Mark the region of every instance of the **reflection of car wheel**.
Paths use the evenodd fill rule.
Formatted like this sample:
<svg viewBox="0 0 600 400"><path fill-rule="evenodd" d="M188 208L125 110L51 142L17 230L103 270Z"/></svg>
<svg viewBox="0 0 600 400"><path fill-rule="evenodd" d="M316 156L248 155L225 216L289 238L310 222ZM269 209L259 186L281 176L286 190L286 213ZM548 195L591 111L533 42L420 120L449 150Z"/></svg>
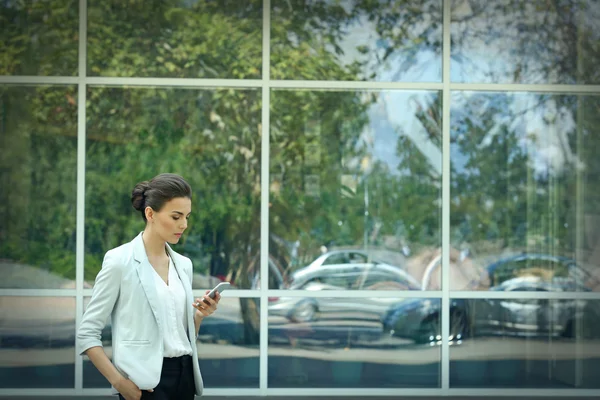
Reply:
<svg viewBox="0 0 600 400"><path fill-rule="evenodd" d="M414 341L420 344L436 342L441 340L441 323L439 313L428 317L422 321ZM449 341L461 340L465 337L468 331L467 320L464 310L457 308L452 308L450 315Z"/></svg>
<svg viewBox="0 0 600 400"><path fill-rule="evenodd" d="M572 320L569 320L565 327L565 328L562 333L562 337L565 338L573 338L575 337L574 333L574 324Z"/></svg>
<svg viewBox="0 0 600 400"><path fill-rule="evenodd" d="M317 308L315 304L311 302L305 301L295 306L291 313L289 317L291 321L298 322L308 322L313 321L317 313Z"/></svg>

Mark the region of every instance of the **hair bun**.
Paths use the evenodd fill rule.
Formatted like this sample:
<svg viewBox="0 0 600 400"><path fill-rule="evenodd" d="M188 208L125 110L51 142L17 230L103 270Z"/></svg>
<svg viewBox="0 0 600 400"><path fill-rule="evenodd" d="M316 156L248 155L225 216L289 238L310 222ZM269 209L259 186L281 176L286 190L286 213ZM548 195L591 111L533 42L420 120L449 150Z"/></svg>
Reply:
<svg viewBox="0 0 600 400"><path fill-rule="evenodd" d="M144 181L137 184L134 188L132 192L131 199L132 204L135 209L142 212L145 208L145 195L146 191L150 188L149 181Z"/></svg>

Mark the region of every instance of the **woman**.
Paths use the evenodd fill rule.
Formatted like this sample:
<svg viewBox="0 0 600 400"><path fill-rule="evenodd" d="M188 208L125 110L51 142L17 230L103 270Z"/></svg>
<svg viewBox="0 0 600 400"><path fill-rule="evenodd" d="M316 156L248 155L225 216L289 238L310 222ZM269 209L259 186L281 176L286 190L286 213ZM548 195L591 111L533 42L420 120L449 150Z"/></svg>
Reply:
<svg viewBox="0 0 600 400"><path fill-rule="evenodd" d="M131 200L134 208L140 212L146 224L145 229L132 241L106 252L101 270L96 278L92 297L84 314L78 332L78 349L81 354L86 354L95 366L111 384L114 392L119 392L120 399L133 400L143 399L178 400L193 399L195 394L201 395L203 387L197 356L196 339L203 318L214 313L221 296L217 294L213 300L207 296L192 302L192 264L189 259L173 251L168 244L176 244L187 227L187 221L191 212L191 188L183 178L174 174L161 174L151 180L137 184L133 190ZM101 332L110 316L112 320L113 363L109 359L102 348Z"/></svg>

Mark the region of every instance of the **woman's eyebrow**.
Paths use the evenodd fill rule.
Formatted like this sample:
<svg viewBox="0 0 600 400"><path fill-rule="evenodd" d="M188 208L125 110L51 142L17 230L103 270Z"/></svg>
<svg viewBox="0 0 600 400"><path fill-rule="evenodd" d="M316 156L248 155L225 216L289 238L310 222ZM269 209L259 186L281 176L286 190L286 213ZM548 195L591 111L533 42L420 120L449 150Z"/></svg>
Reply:
<svg viewBox="0 0 600 400"><path fill-rule="evenodd" d="M172 213L175 213L183 216L184 214L185 213L175 210L173 210ZM190 212L188 215L189 215L192 213Z"/></svg>

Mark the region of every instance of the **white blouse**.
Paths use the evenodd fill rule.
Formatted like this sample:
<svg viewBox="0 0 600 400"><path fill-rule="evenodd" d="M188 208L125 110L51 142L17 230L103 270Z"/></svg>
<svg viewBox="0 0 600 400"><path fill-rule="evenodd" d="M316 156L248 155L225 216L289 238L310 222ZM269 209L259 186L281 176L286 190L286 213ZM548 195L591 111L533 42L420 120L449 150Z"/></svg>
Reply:
<svg viewBox="0 0 600 400"><path fill-rule="evenodd" d="M187 355L192 355L192 349L187 334L186 298L184 289L171 258L169 256L168 286L155 270L155 282L158 295L161 306L159 311L161 315L164 350L163 357L169 358Z"/></svg>

